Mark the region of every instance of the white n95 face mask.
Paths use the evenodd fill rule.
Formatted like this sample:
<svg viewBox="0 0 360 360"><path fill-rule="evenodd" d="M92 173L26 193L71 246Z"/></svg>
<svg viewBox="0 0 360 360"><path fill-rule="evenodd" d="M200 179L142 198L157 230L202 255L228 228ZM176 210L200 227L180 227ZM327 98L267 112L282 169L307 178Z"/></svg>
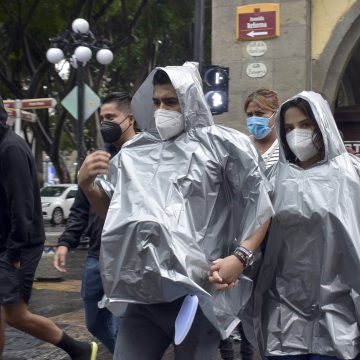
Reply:
<svg viewBox="0 0 360 360"><path fill-rule="evenodd" d="M167 140L179 134L184 131L185 127L185 119L182 113L175 111L169 110L159 109L154 112L155 117L155 121L156 127L162 140Z"/></svg>
<svg viewBox="0 0 360 360"><path fill-rule="evenodd" d="M306 161L315 156L319 151L314 144L312 138L313 140L314 130L312 129L294 129L286 135L286 139L289 147L296 157L301 161Z"/></svg>

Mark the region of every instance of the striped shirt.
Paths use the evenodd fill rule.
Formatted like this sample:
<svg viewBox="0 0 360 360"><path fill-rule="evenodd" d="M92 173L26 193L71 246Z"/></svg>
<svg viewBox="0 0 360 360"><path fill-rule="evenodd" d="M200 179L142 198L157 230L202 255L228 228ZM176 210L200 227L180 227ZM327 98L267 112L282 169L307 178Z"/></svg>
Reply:
<svg viewBox="0 0 360 360"><path fill-rule="evenodd" d="M277 138L266 152L262 154L262 157L265 163L266 169L270 168L273 165L278 162L279 156L279 144Z"/></svg>

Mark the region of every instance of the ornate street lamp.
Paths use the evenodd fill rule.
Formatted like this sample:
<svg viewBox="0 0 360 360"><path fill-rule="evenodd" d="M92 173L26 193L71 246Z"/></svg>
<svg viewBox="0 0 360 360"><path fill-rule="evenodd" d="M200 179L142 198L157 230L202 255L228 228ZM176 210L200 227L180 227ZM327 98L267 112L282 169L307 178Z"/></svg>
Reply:
<svg viewBox="0 0 360 360"><path fill-rule="evenodd" d="M78 18L72 22L72 31L68 30L56 37L49 39L52 45L47 51L46 56L48 61L55 64L67 58L72 66L77 69L77 87L78 85L77 107L77 171L79 169L84 158L83 135L84 113L85 88L84 85L84 68L91 59L94 52L96 52L96 58L99 63L103 65L111 64L113 57L113 53L109 48L110 42L102 37L97 39L90 30L89 23L84 19Z"/></svg>

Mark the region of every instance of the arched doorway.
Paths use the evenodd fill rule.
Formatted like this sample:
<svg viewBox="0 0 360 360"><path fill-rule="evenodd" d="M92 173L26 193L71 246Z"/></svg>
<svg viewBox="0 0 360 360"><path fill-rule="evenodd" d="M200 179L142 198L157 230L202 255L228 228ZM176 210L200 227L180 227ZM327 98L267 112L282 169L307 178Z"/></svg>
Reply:
<svg viewBox="0 0 360 360"><path fill-rule="evenodd" d="M357 153L360 153L360 70L360 44L359 40L357 46L355 46L349 62L346 67L338 89L337 96L335 101L334 114L336 120L339 128L342 132L344 136L344 140L347 145L352 147Z"/></svg>
<svg viewBox="0 0 360 360"><path fill-rule="evenodd" d="M333 110L335 119L339 128L343 134L345 143L352 146L360 154L360 49L360 3L356 2L334 29L325 49L319 60L313 61L313 86L315 90L321 92L325 96Z"/></svg>

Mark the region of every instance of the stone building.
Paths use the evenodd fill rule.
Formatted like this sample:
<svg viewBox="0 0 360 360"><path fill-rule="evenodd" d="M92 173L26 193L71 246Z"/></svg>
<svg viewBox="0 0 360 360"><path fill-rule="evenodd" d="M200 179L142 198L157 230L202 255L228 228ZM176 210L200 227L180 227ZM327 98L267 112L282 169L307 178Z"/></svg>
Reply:
<svg viewBox="0 0 360 360"><path fill-rule="evenodd" d="M245 115L243 109L243 102L248 94L259 87L268 87L278 91L282 101L303 90L312 90L322 93L329 103L334 113L339 129L343 131L345 141L350 143L360 153L360 0L292 0L270 1L263 3L250 0L212 0L212 64L230 67L230 93L229 112L215 117L217 122L245 131ZM257 32L264 34L268 31L264 19L261 13L266 5L278 6L276 23L279 32L270 37L261 35L257 36ZM239 31L245 24L239 20L238 12L243 10L246 5L251 8L248 25L251 37L247 39L239 39Z"/></svg>

